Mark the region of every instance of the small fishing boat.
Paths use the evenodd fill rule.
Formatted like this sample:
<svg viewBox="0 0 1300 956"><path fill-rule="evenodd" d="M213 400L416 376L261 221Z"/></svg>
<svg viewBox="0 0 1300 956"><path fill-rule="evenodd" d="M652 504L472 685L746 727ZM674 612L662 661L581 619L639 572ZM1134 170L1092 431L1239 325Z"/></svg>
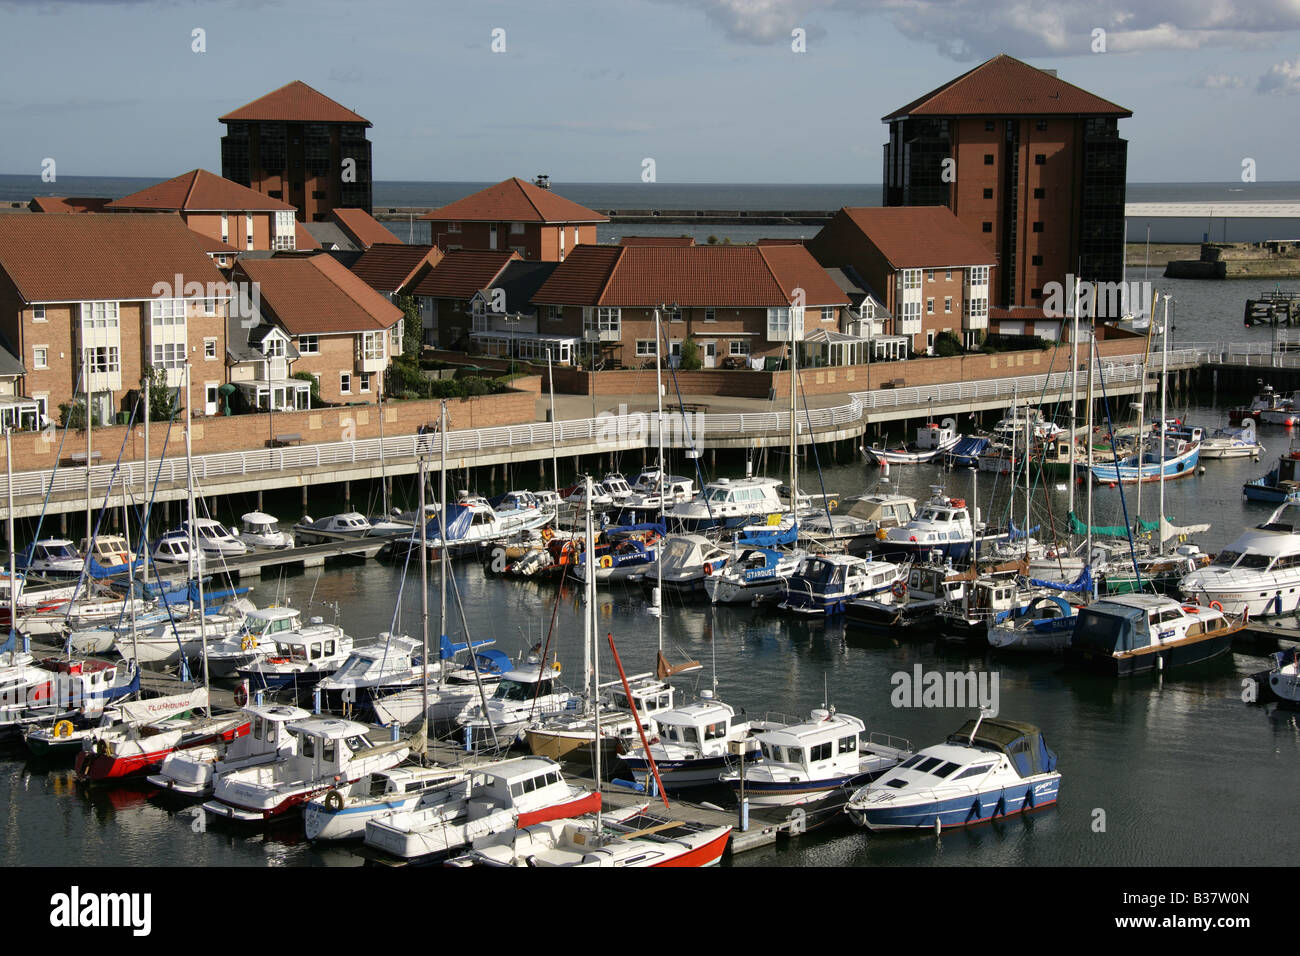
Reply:
<svg viewBox="0 0 1300 956"><path fill-rule="evenodd" d="M422 713L433 726L453 721L468 707L479 702L480 694L489 698L494 695L504 675L514 669L514 661L498 650L486 650L475 653L473 663L463 664L458 669L451 669L445 664L437 684L429 687L415 686L394 693L373 697L370 702L377 722L387 725L395 722L405 727L422 718ZM442 659L447 662L456 649L464 649L464 644L454 645L443 635ZM475 642L476 647L488 642Z"/></svg>
<svg viewBox="0 0 1300 956"><path fill-rule="evenodd" d="M324 624L321 618L313 617L308 625L270 635L275 651L235 670L239 677L249 680L251 687L275 691L292 688L299 694L312 690L318 682L337 670L353 650L353 641L339 626Z"/></svg>
<svg viewBox="0 0 1300 956"><path fill-rule="evenodd" d="M1243 496L1246 500L1275 504L1300 500L1300 475L1296 472L1300 464L1300 440L1293 440L1287 452L1281 455L1276 466L1264 476L1245 483L1242 488Z"/></svg>
<svg viewBox="0 0 1300 956"><path fill-rule="evenodd" d="M851 554L863 554L869 549L882 530L904 525L916 516L916 499L910 496L889 494L869 494L843 500L838 510L828 515L824 512L800 517L798 535L801 543L834 551L841 551Z"/></svg>
<svg viewBox="0 0 1300 956"><path fill-rule="evenodd" d="M0 693L0 736L26 732L27 728L41 726L52 727L57 723L81 725L100 718L108 706L138 692L140 688L139 671L132 665L104 661L52 658L35 662L31 675L34 679L22 686L19 693Z"/></svg>
<svg viewBox="0 0 1300 956"><path fill-rule="evenodd" d="M877 464L886 463L890 465L929 463L939 459L958 444L962 437L950 422L946 421L942 424L930 423L917 429L916 441L904 447L891 449L886 449L874 446L864 447L862 451L868 462Z"/></svg>
<svg viewBox="0 0 1300 956"><path fill-rule="evenodd" d="M873 830L928 829L970 825L1048 806L1057 802L1060 783L1056 754L1046 746L1039 728L1030 724L982 715L968 722L945 743L926 748L852 795L845 808L853 822Z"/></svg>
<svg viewBox="0 0 1300 956"><path fill-rule="evenodd" d="M203 809L211 815L245 823L263 823L298 810L311 798L342 784L350 784L371 773L397 766L410 754L409 743L400 740L375 746L366 736L369 728L361 724L337 718L311 717L287 723L285 730L297 738L295 751L287 758L226 773L215 780L212 799L203 804Z"/></svg>
<svg viewBox="0 0 1300 956"><path fill-rule="evenodd" d="M1273 667L1268 671L1255 675L1254 680L1263 690L1265 695L1290 708L1300 706L1300 650L1293 648L1286 651L1277 651L1272 655Z"/></svg>
<svg viewBox="0 0 1300 956"><path fill-rule="evenodd" d="M1263 411L1278 406L1278 396L1273 388L1258 381L1261 389L1252 399L1248 405L1233 408L1229 410L1228 419L1230 425L1239 425L1248 420L1259 421Z"/></svg>
<svg viewBox="0 0 1300 956"><path fill-rule="evenodd" d="M652 738L656 732L655 718L661 713L672 709L674 702L674 688L655 674L645 673L627 676L627 687L631 694L631 703L622 680L607 682L598 687L599 726L602 743L602 764L608 765L608 759L631 746L639 737L639 729ZM540 721L525 731L527 745L532 754L559 760L580 760L585 763L592 762L592 751L596 737L596 715L589 713L562 713ZM636 721L631 705L635 705Z"/></svg>
<svg viewBox="0 0 1300 956"><path fill-rule="evenodd" d="M1077 621L1076 608L1063 598L1051 595L1040 595L998 622L990 625L987 635L987 643L995 649L1035 652L1061 651L1068 645Z"/></svg>
<svg viewBox="0 0 1300 956"><path fill-rule="evenodd" d="M211 792L215 782L229 773L285 759L296 751L298 738L287 730L289 721L301 721L311 717L310 712L294 706L253 704L243 707L243 713L250 721L250 733L228 742L220 742L191 748L166 756L157 774L149 775L147 779L153 785L169 792L189 796L204 796Z"/></svg>
<svg viewBox="0 0 1300 956"><path fill-rule="evenodd" d="M401 810L366 822L364 837L367 847L382 857L411 862L427 862L445 858L450 853L468 848L472 843L499 834L515 835L517 830L554 820L565 819L596 811L600 806L600 793L567 783L557 762L541 757L522 757L475 768L467 778L423 795L414 808Z"/></svg>
<svg viewBox="0 0 1300 956"><path fill-rule="evenodd" d="M315 520L309 515L305 515L293 528L294 543L299 546L365 537L371 533L371 524L366 517L356 512L347 512Z"/></svg>
<svg viewBox="0 0 1300 956"><path fill-rule="evenodd" d="M734 554L721 570L705 577L704 582L705 590L713 604L750 604L767 599L784 595L789 578L793 575L807 553L801 551L787 552L769 548L751 547Z"/></svg>
<svg viewBox="0 0 1300 956"><path fill-rule="evenodd" d="M1064 651L1067 667L1088 670L1098 670L1118 677L1204 662L1230 652L1233 635L1244 626L1244 619L1230 620L1216 604L1209 607L1187 604L1159 595L1130 594L1113 596L1094 603L1079 612L1071 641Z"/></svg>
<svg viewBox="0 0 1300 956"><path fill-rule="evenodd" d="M904 585L895 585L889 600L858 599L848 603L845 612L846 625L884 632L896 637L932 637L938 633L938 625L941 611L959 604L976 578L974 571L956 572L950 562L911 565Z"/></svg>
<svg viewBox="0 0 1300 956"><path fill-rule="evenodd" d="M436 681L441 671L441 663L421 661L422 642L408 637L382 632L375 643L362 647L354 647L338 668L318 682L324 708L358 719L369 719L374 715L370 703L373 698L421 685L425 680Z"/></svg>
<svg viewBox="0 0 1300 956"><path fill-rule="evenodd" d="M639 580L647 586L656 586L661 580L664 590L680 593L704 592L706 577L719 573L727 565L729 554L711 539L699 534L682 534L665 537L660 544L658 563L663 567L657 569L654 563L643 565L638 573L631 576L630 580Z"/></svg>
<svg viewBox="0 0 1300 956"><path fill-rule="evenodd" d="M189 536L181 531L169 531L155 539L150 548L151 560L157 565L170 568L203 569L208 565L208 556L201 550L191 551Z"/></svg>
<svg viewBox="0 0 1300 956"><path fill-rule="evenodd" d="M1276 424L1290 427L1300 423L1300 407L1297 407L1297 396L1293 394L1289 396L1274 395L1274 405L1260 411L1258 417L1261 422L1271 424Z"/></svg>
<svg viewBox="0 0 1300 956"><path fill-rule="evenodd" d="M1257 460L1266 449L1257 439L1253 420L1247 419L1241 426L1216 429L1212 435L1204 439L1201 444L1201 457L1207 459L1253 458Z"/></svg>
<svg viewBox="0 0 1300 956"><path fill-rule="evenodd" d="M241 526L238 537L249 549L262 550L277 550L291 547L293 543L293 535L279 529L277 520L272 515L254 511L241 516Z"/></svg>
<svg viewBox="0 0 1300 956"><path fill-rule="evenodd" d="M307 839L314 841L362 840L369 821L382 819L395 813L417 809L424 802L435 802L437 795L463 785L472 770L450 767L423 767L403 765L368 774L355 782L331 789L310 799L302 810Z"/></svg>
<svg viewBox="0 0 1300 956"><path fill-rule="evenodd" d="M15 556L16 567L38 576L59 578L80 576L84 565L84 557L77 550L71 540L59 538L49 538L36 541L23 553Z"/></svg>
<svg viewBox="0 0 1300 956"><path fill-rule="evenodd" d="M1163 454L1158 450L1145 451L1127 456L1110 464L1094 464L1091 470L1092 481L1097 484L1112 485L1118 483L1156 482L1184 477L1195 473L1200 453L1200 442L1168 436L1163 443ZM1153 440L1160 445L1158 435Z"/></svg>
<svg viewBox="0 0 1300 956"><path fill-rule="evenodd" d="M506 747L523 741L526 728L532 721L556 714L577 706L578 698L567 688L559 684L560 666L558 662L547 665L534 659L531 663L503 674L495 691L487 701L486 715L475 694L455 719L463 733L467 749L476 750L495 746Z"/></svg>
<svg viewBox="0 0 1300 956"><path fill-rule="evenodd" d="M801 723L759 734L760 758L741 771L733 770L723 773L720 779L738 793L742 790L754 806L800 805L822 801L845 788L865 785L912 755L910 742L881 735L865 736L865 724L857 717L836 712L833 706L813 710L809 719Z"/></svg>
<svg viewBox="0 0 1300 956"><path fill-rule="evenodd" d="M840 554L806 555L787 582L784 599L780 605L781 610L803 615L831 616L843 613L850 601L857 599L892 599L895 586L901 583L905 588L908 570L907 565Z"/></svg>
<svg viewBox="0 0 1300 956"><path fill-rule="evenodd" d="M164 759L173 752L220 741L228 742L249 732L249 722L243 714L216 716L189 716L187 711L147 722L137 719L138 715L149 713L147 700L119 704L124 720L83 740L83 749L77 754L75 768L78 778L93 783L115 781L146 774L160 766ZM206 693L198 706L206 706Z"/></svg>
<svg viewBox="0 0 1300 956"><path fill-rule="evenodd" d="M991 546L1013 540L1019 532L992 532L982 526L976 529L965 498L947 496L941 487L933 486L930 498L912 520L899 527L885 529L882 537L879 533L873 551L878 555L895 560L933 560L939 562L950 559L956 563L969 557L978 530L981 554Z"/></svg>

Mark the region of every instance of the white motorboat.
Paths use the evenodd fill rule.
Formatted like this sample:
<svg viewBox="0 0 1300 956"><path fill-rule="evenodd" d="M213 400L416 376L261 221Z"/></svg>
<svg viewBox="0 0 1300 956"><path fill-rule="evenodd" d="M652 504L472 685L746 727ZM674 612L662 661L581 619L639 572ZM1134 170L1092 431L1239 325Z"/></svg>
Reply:
<svg viewBox="0 0 1300 956"><path fill-rule="evenodd" d="M845 808L853 821L872 830L927 829L969 825L1048 806L1057 802L1060 782L1056 754L1048 749L1038 728L1030 724L983 716L968 722L945 743L924 749L895 769L853 794Z"/></svg>
<svg viewBox="0 0 1300 956"><path fill-rule="evenodd" d="M403 765L368 774L356 782L331 789L310 799L304 807L303 814L306 835L309 840L320 841L358 840L364 837L367 824L399 812L414 810L424 801L435 802L439 794L462 785L472 771L451 767L420 767Z"/></svg>
<svg viewBox="0 0 1300 956"><path fill-rule="evenodd" d="M461 665L458 669L449 671L445 663L438 682L427 689L417 686L373 698L370 703L377 722L387 725L395 722L405 727L421 718L422 712L432 726L453 721L468 707L480 702L480 696L492 698L503 676L514 668L514 664L505 654L495 650L475 652L475 663Z"/></svg>
<svg viewBox="0 0 1300 956"><path fill-rule="evenodd" d="M121 617L115 629L114 649L125 659L139 661L142 665L163 666L179 663L182 654L188 659L194 672L199 673L202 669L194 667L203 655L203 638L211 645L238 634L244 626L247 615L257 609L245 598L235 597L224 604L217 612L204 614L201 622L197 607L186 614L175 609L168 613L152 615L150 626L141 627L138 619L134 635L126 617Z"/></svg>
<svg viewBox="0 0 1300 956"><path fill-rule="evenodd" d="M669 535L662 540L657 560L660 568L653 562L642 565L639 573L631 576L632 580L640 580L649 586L661 581L665 589L682 593L703 591L706 577L720 572L729 560L729 553L711 539L698 534Z"/></svg>
<svg viewBox="0 0 1300 956"><path fill-rule="evenodd" d="M1239 427L1217 428L1212 435L1202 440L1200 457L1206 459L1252 458L1257 460L1266 449L1257 439L1254 420L1247 417Z"/></svg>
<svg viewBox="0 0 1300 956"><path fill-rule="evenodd" d="M284 759L227 773L215 780L212 798L202 808L212 815L246 823L265 822L297 810L313 797L343 784L350 784L372 773L397 766L410 754L409 742L400 740L375 746L366 736L369 728L359 723L335 718L313 717L288 723L284 729L297 738L295 753Z"/></svg>
<svg viewBox="0 0 1300 956"><path fill-rule="evenodd" d="M275 605L260 609L252 608L247 610L240 628L237 632L209 641L207 657L210 676L217 678L232 678L239 668L249 666L256 661L275 652L277 636L297 630L301 625L301 612L293 608Z"/></svg>
<svg viewBox="0 0 1300 956"><path fill-rule="evenodd" d="M84 557L75 547L71 540L60 538L48 538L35 541L24 554L17 556L16 563L18 568L24 569L33 574L48 577L74 577L80 575L84 566Z"/></svg>
<svg viewBox="0 0 1300 956"><path fill-rule="evenodd" d="M532 507L497 510L482 496L468 494L462 491L457 502L448 506L445 520L448 551L452 554L473 550L499 539L511 539L545 527L554 519L554 513L548 509ZM403 559L409 551L419 548L421 535L417 525L409 538L403 538L386 546L380 555ZM444 519L434 518L427 523L423 535L426 548L440 556L442 551L441 528Z"/></svg>
<svg viewBox="0 0 1300 956"><path fill-rule="evenodd" d="M420 659L422 642L409 637L382 632L375 643L362 647L355 647L339 667L319 682L323 705L328 710L344 712L359 719L367 719L373 716L372 700L376 697L421 685L427 679L436 683L442 670L439 661L424 662Z"/></svg>
<svg viewBox="0 0 1300 956"><path fill-rule="evenodd" d="M1221 609L1233 617L1247 614L1251 617L1275 616L1300 610L1300 524L1295 520L1300 514L1300 502L1286 502L1277 507L1265 522L1244 531L1217 555L1209 565L1192 571L1181 579L1178 586L1183 596L1189 600Z"/></svg>
<svg viewBox="0 0 1300 956"><path fill-rule="evenodd" d="M758 735L761 757L743 769L743 783L739 769L724 772L719 779L738 792L742 786L746 797L755 806L799 805L822 801L844 788L863 786L913 755L908 741L875 734L867 738L863 721L851 715L838 713L830 707L812 710L809 720Z"/></svg>
<svg viewBox="0 0 1300 956"><path fill-rule="evenodd" d="M270 636L275 650L236 670L238 676L249 680L251 687L277 691L290 688L300 694L312 690L316 683L335 671L351 653L354 641L337 625L325 624L320 617L312 617L310 623Z"/></svg>
<svg viewBox="0 0 1300 956"><path fill-rule="evenodd" d="M894 465L928 463L939 459L958 444L962 437L949 419L942 424L930 423L917 429L916 441L904 447L888 449L875 446L862 448L862 452L869 463Z"/></svg>
<svg viewBox="0 0 1300 956"><path fill-rule="evenodd" d="M598 486L603 494L609 497L615 506L621 505L633 493L633 489L622 474L610 473L599 482Z"/></svg>
<svg viewBox="0 0 1300 956"><path fill-rule="evenodd" d="M998 421L992 428L993 435L1000 440L1017 442L1023 447L1024 437L1031 428L1034 439L1040 441L1050 441L1064 433L1065 429L1044 417L1041 408L1027 406L1012 408L1008 416Z"/></svg>
<svg viewBox="0 0 1300 956"><path fill-rule="evenodd" d="M739 479L722 478L706 484L702 494L688 502L679 502L664 510L664 521L670 528L681 527L685 532L696 533L718 527L732 529L754 524L765 524L773 515L782 516L786 509L779 493L781 482L773 478L754 477Z"/></svg>
<svg viewBox="0 0 1300 956"><path fill-rule="evenodd" d="M192 522L188 520L181 522L180 531L187 536L192 535L198 548L206 555L216 558L236 557L247 553L248 547L237 535L237 529L227 529L214 519L208 518L195 518Z"/></svg>
<svg viewBox="0 0 1300 956"><path fill-rule="evenodd" d="M1063 598L1052 595L1042 595L1034 598L1010 615L989 625L987 636L988 644L995 649L1034 652L1062 651L1069 644L1076 622L1076 608Z"/></svg>
<svg viewBox="0 0 1300 956"><path fill-rule="evenodd" d="M248 705L242 708L250 723L250 732L227 743L209 744L170 754L164 760L158 772L146 778L153 785L168 791L189 796L203 796L211 792L216 781L229 773L282 760L295 753L298 740L287 728L290 721L301 721L312 717L308 711L289 705Z"/></svg>
<svg viewBox="0 0 1300 956"><path fill-rule="evenodd" d="M292 534L281 530L276 519L271 515L256 511L244 514L241 518L241 526L238 537L248 548L261 550L284 549L292 546L293 542Z"/></svg>
<svg viewBox="0 0 1300 956"><path fill-rule="evenodd" d="M356 512L346 512L314 520L310 515L305 515L293 528L294 543L299 546L365 537L371 533L371 524L366 517Z"/></svg>
<svg viewBox="0 0 1300 956"><path fill-rule="evenodd" d="M523 741L526 727L533 721L557 714L571 707L576 709L579 699L567 688L559 684L560 664L556 663L532 663L503 674L494 694L487 701L486 715L475 694L456 718L456 723L462 728L467 748L476 750L495 746L506 747Z"/></svg>
<svg viewBox="0 0 1300 956"><path fill-rule="evenodd" d="M829 515L821 512L799 519L799 541L826 549L858 554L866 550L882 530L902 526L916 515L916 499L909 496L886 494L870 494L842 501L839 510Z"/></svg>
<svg viewBox="0 0 1300 956"><path fill-rule="evenodd" d="M197 569L207 568L208 557L201 549L191 552L189 536L182 531L172 531L165 533L154 541L150 552L152 561L157 565L168 568Z"/></svg>

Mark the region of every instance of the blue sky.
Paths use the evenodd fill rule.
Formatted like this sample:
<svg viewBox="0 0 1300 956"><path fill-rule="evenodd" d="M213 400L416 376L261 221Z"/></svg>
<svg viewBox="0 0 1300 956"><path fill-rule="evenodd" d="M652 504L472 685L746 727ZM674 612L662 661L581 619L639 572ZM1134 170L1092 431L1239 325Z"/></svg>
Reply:
<svg viewBox="0 0 1300 956"><path fill-rule="evenodd" d="M297 78L371 119L376 179L493 180L545 170L557 181L638 182L644 157L654 157L658 182L879 182L885 114L1000 51L1009 53L1133 110L1120 129L1129 142L1130 181L1238 181L1244 157L1255 159L1258 181L1300 180L1295 120L1300 111L1300 0L1055 0L551 0L373 0L154 2L0 0L0 174L38 172L43 158L54 157L60 175L171 176L198 166L220 172L219 115ZM205 30L206 53L192 51L195 28ZM796 28L806 32L806 53L791 50ZM1106 52L1092 52L1097 29L1105 30ZM504 31L504 53L490 49L497 29Z"/></svg>

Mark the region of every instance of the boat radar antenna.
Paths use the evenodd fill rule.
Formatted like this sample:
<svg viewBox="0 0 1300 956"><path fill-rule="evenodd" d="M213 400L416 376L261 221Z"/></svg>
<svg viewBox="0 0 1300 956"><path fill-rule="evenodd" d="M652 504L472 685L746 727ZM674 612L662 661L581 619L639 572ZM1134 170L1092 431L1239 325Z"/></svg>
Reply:
<svg viewBox="0 0 1300 956"><path fill-rule="evenodd" d="M969 743L973 745L974 739L980 725L985 717L991 717L995 716L995 712L989 708L981 708L979 716L976 721L975 725L970 735Z"/></svg>

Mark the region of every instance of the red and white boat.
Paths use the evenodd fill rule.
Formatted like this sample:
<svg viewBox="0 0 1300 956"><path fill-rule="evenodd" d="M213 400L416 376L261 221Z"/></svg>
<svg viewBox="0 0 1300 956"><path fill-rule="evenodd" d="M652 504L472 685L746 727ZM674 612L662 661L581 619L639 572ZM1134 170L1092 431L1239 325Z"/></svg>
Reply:
<svg viewBox="0 0 1300 956"><path fill-rule="evenodd" d="M478 841L471 852L451 861L457 866L536 867L703 867L717 864L724 854L732 829L731 825L709 826L647 815L647 806L642 805L618 813L555 821L534 825L489 841Z"/></svg>
<svg viewBox="0 0 1300 956"><path fill-rule="evenodd" d="M163 762L159 771L148 776L149 782L167 791L188 796L202 796L212 791L214 782L227 774L255 766L276 762L293 753L297 743L297 737L287 731L287 723L308 718L312 715L304 709L288 705L251 704L244 708L244 713L250 720L252 732L229 743L216 743L171 754Z"/></svg>
<svg viewBox="0 0 1300 956"><path fill-rule="evenodd" d="M202 808L212 815L247 823L266 822L299 809L314 796L354 782L369 774L397 766L410 754L409 742L403 741L375 745L365 736L370 728L356 722L335 718L313 717L288 723L285 729L297 738L296 751L282 760L227 773L216 779L212 798Z"/></svg>
<svg viewBox="0 0 1300 956"><path fill-rule="evenodd" d="M138 701L119 705L124 721L83 740L83 750L76 756L75 769L79 779L91 782L115 781L145 774L158 768L168 755L176 751L233 739L248 734L250 727L248 715L243 713L220 716L187 716L180 714L143 723L138 717L149 712L151 701ZM197 707L206 705L206 691L196 691Z"/></svg>

